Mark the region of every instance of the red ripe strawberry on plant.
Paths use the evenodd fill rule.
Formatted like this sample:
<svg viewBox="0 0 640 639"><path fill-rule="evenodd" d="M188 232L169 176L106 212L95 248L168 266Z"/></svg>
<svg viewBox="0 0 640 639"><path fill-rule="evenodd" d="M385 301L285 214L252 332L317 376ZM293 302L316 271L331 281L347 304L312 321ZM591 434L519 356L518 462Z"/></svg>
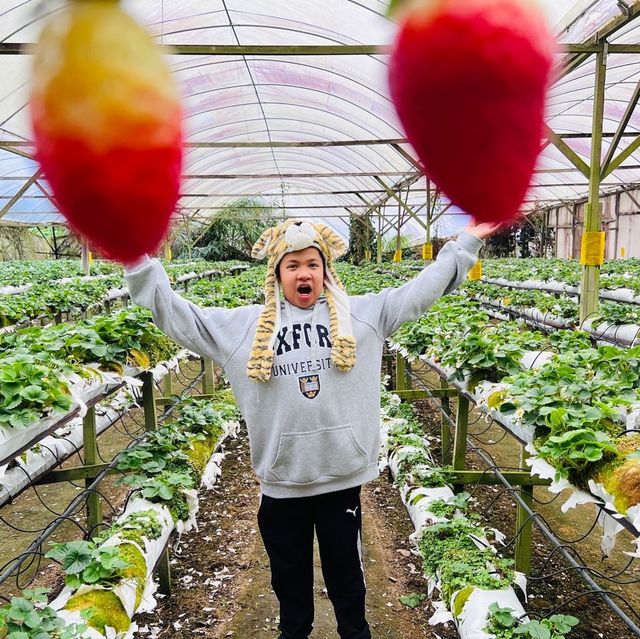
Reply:
<svg viewBox="0 0 640 639"><path fill-rule="evenodd" d="M74 0L64 12L56 14L45 28L35 50L30 106L36 149L36 156L50 185L56 203L72 228L84 236L103 256L123 262L132 262L144 254L154 252L164 238L178 199L183 152L181 114L177 90L158 48L147 33L119 7L117 0Z"/></svg>
<svg viewBox="0 0 640 639"><path fill-rule="evenodd" d="M555 44L544 18L532 0L394 0L389 11L399 19L399 28L389 64L389 80L391 96L408 139L414 148L425 171L455 205L473 216L477 222L501 223L516 217L529 186L541 144L546 90L550 80Z"/></svg>

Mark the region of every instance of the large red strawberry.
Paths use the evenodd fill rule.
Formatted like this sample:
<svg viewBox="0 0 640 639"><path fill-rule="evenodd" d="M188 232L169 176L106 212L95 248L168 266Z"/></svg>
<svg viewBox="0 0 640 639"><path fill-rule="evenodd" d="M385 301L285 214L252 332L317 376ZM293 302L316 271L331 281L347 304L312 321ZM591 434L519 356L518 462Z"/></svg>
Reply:
<svg viewBox="0 0 640 639"><path fill-rule="evenodd" d="M503 222L516 216L528 189L541 143L545 97L552 67L555 44L543 17L531 0L401 0L397 3L400 26L390 61L389 76L391 95L403 127L427 174L455 204L479 221Z"/></svg>
<svg viewBox="0 0 640 639"><path fill-rule="evenodd" d="M31 115L36 145L36 156L52 189L55 200L71 227L86 237L104 256L124 262L132 262L145 253L155 251L165 235L178 198L182 159L181 111L176 88L157 48L148 34L120 9L115 0L85 0L72 3L68 11L57 15L46 27L36 48L31 98Z"/></svg>

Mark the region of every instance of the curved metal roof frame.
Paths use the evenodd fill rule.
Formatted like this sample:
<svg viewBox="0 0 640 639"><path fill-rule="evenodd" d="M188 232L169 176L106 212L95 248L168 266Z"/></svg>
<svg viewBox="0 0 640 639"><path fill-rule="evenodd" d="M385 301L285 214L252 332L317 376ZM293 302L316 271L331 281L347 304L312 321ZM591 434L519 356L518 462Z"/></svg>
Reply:
<svg viewBox="0 0 640 639"><path fill-rule="evenodd" d="M182 204L183 213L194 218L211 214L238 197L256 196L292 215L322 217L339 226L353 211L398 216L397 192L413 184L407 199L409 208L425 207L425 180L418 176L412 150L404 141L386 88L386 54L395 26L385 18L386 0L300 0L293 5L283 0L180 0L123 0L123 5L162 42L176 47L167 60L183 90L187 139ZM640 27L635 19L640 12L640 0L541 0L566 49L548 103L549 140L545 143L524 208L532 208L585 197L589 188L597 52L608 46L602 155L612 172L603 171L602 191L640 181L640 117L634 111L640 91ZM37 175L25 109L28 93L29 55L10 55L23 52L23 44L34 41L46 18L63 7L61 0L45 13L39 0L4 0L0 15L0 52L4 69L0 86L0 222L57 222L61 219L46 194L47 184ZM423 234L422 222L414 225Z"/></svg>

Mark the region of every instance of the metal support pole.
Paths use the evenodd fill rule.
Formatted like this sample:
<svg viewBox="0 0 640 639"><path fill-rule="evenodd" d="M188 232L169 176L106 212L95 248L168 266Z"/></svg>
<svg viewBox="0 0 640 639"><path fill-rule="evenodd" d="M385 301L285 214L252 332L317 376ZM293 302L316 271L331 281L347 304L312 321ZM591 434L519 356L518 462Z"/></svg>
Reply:
<svg viewBox="0 0 640 639"><path fill-rule="evenodd" d="M464 470L465 466L465 461L467 442L469 407L469 399L461 394L458 397L455 433L454 432L453 467L454 470ZM454 492L461 492L463 488L463 484L453 484Z"/></svg>
<svg viewBox="0 0 640 639"><path fill-rule="evenodd" d="M209 359L202 358L201 363L202 369L204 373L203 380L203 394L213 394L215 391L215 382L216 380L214 370L213 361Z"/></svg>
<svg viewBox="0 0 640 639"><path fill-rule="evenodd" d="M376 263L381 265L382 261L382 242L381 219L381 215L379 210L378 212L378 231L376 241Z"/></svg>
<svg viewBox="0 0 640 639"><path fill-rule="evenodd" d="M443 396L441 399L442 404L441 425L441 439L442 461L442 465L445 466L451 465L453 457L452 456L452 447L450 425L449 420L452 414L449 397ZM450 387L445 379L440 379L440 389L447 389Z"/></svg>
<svg viewBox="0 0 640 639"><path fill-rule="evenodd" d="M401 201L398 204L398 222L396 240L396 253L394 256L394 262L398 254L400 254L400 262L402 259L402 253L401 236L402 218L402 214Z"/></svg>
<svg viewBox="0 0 640 639"><path fill-rule="evenodd" d="M607 56L606 46L605 51L598 53L596 57L596 79L594 101L589 196L583 228L583 243L584 241L584 233L601 231L601 207L600 200L601 164L603 121L605 101L605 91ZM580 296L580 321L582 322L596 312L598 307L600 275L600 266L587 264L582 266L582 274Z"/></svg>
<svg viewBox="0 0 640 639"><path fill-rule="evenodd" d="M90 255L89 248L87 240L83 238L81 244L81 254L83 274L87 276L91 274Z"/></svg>
<svg viewBox="0 0 640 639"><path fill-rule="evenodd" d="M83 418L83 444L85 452L84 464L88 466L97 464L98 456L95 406L89 407L86 414ZM87 515L87 523L89 531L89 536L92 537L98 532L98 527L102 520L102 508L99 493L94 491L88 494L86 505ZM94 477L89 477L85 479L85 487L89 487L94 481Z"/></svg>
<svg viewBox="0 0 640 639"><path fill-rule="evenodd" d="M515 544L515 569L527 575L531 573L531 555L532 545L533 523L526 509L516 500L516 526L517 536ZM518 490L520 496L523 503L531 510L533 509L533 485L522 485ZM526 465L525 461L528 455L523 445L521 449L520 469L525 469Z"/></svg>
<svg viewBox="0 0 640 639"><path fill-rule="evenodd" d="M435 208L435 201L432 206L431 195L431 186L430 179L426 176L426 196L427 200L426 209L426 217L425 244L430 245L431 243L431 237L432 215L433 211L432 208ZM425 264L430 264L432 260L425 260Z"/></svg>

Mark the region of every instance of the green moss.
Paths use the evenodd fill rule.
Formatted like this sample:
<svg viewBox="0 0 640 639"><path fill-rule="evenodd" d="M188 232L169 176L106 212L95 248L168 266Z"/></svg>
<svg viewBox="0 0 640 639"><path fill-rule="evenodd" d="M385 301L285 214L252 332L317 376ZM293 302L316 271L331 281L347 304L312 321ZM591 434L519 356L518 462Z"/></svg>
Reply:
<svg viewBox="0 0 640 639"><path fill-rule="evenodd" d="M209 460L213 452L213 442L211 437L207 437L203 440L196 440L192 441L192 448L186 451L189 458L190 463L198 473L198 479L200 479Z"/></svg>
<svg viewBox="0 0 640 639"><path fill-rule="evenodd" d="M137 543L141 548L145 548L145 543L143 533L141 530L133 529L124 529L118 532L123 539Z"/></svg>
<svg viewBox="0 0 640 639"><path fill-rule="evenodd" d="M140 604L146 582L147 568L145 558L138 548L131 544L125 543L119 546L120 553L123 559L129 563L128 567L122 570L122 576L127 579L133 579L136 583L136 610Z"/></svg>
<svg viewBox="0 0 640 639"><path fill-rule="evenodd" d="M605 489L614 497L614 505L619 512L625 514L630 507L640 503L640 460L636 459L631 460L627 458L623 463L611 468L608 472L601 472L598 476L597 480L604 484Z"/></svg>
<svg viewBox="0 0 640 639"><path fill-rule="evenodd" d="M81 594L73 595L68 601L65 607L66 610L75 611L92 610L86 623L100 632L106 634L105 626L113 627L118 632L125 632L129 629L131 621L125 611L121 601L112 590L91 590Z"/></svg>
<svg viewBox="0 0 640 639"><path fill-rule="evenodd" d="M628 459L628 455L640 449L640 435L620 437L616 442L618 453L615 458L599 465L596 472L592 476L595 481L604 485L605 489L614 497L614 504L617 510L624 514L631 507L640 503L640 460L634 459Z"/></svg>
<svg viewBox="0 0 640 639"><path fill-rule="evenodd" d="M167 505L174 522L181 521L187 521L189 516L189 510L186 496L182 493L177 493Z"/></svg>
<svg viewBox="0 0 640 639"><path fill-rule="evenodd" d="M475 588L472 586L467 586L456 594L454 601L453 600L452 612L455 618L458 619L466 603L473 592Z"/></svg>

